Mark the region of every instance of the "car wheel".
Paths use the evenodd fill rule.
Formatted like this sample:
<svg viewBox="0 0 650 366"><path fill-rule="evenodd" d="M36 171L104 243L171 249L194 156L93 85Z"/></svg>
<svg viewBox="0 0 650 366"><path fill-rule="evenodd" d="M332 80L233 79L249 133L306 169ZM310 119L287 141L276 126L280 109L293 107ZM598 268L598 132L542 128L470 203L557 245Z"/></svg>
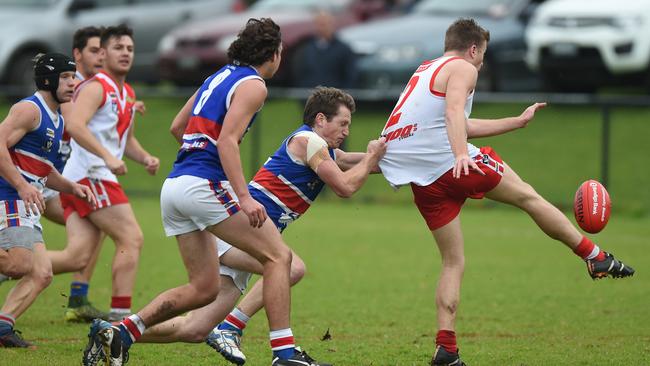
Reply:
<svg viewBox="0 0 650 366"><path fill-rule="evenodd" d="M10 66L7 80L10 87L7 94L12 99L16 100L32 94L35 90L33 67L34 65L33 58L40 52L36 50L24 51L13 58L10 62L11 66Z"/></svg>

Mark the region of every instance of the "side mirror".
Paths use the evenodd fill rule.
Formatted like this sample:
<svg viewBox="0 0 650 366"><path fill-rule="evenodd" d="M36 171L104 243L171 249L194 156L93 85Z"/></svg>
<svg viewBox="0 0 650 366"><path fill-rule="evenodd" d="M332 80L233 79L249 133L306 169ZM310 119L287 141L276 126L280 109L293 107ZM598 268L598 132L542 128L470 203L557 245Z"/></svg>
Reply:
<svg viewBox="0 0 650 366"><path fill-rule="evenodd" d="M85 10L93 9L97 6L94 0L73 0L70 5L68 9L68 14L70 15L74 15L79 12Z"/></svg>

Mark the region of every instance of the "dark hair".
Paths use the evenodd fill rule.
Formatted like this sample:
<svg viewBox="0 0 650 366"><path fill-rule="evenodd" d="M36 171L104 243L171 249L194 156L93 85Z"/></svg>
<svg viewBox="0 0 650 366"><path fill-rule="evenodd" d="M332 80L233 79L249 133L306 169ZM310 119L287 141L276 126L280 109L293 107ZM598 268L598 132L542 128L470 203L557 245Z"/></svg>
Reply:
<svg viewBox="0 0 650 366"><path fill-rule="evenodd" d="M125 24L121 24L116 26L111 26L104 28L101 34L100 43L102 48L106 47L108 41L112 38L119 38L123 36L128 36L133 39L133 30Z"/></svg>
<svg viewBox="0 0 650 366"><path fill-rule="evenodd" d="M73 36L73 40L72 49L77 49L81 51L86 47L89 39L95 37L100 37L102 32L102 28L100 28L93 26L89 26L87 27L81 28L76 31Z"/></svg>
<svg viewBox="0 0 650 366"><path fill-rule="evenodd" d="M258 66L268 61L273 59L274 54L280 49L281 39L280 27L270 18L264 18L256 19L252 18L247 21L246 25L239 33L228 49L227 54L230 62L234 64Z"/></svg>
<svg viewBox="0 0 650 366"><path fill-rule="evenodd" d="M468 18L461 18L457 20L447 29L445 37L444 51L464 51L468 49L473 45L481 46L485 43L489 42L491 33L478 25L474 19Z"/></svg>
<svg viewBox="0 0 650 366"><path fill-rule="evenodd" d="M308 98L305 107L303 117L303 122L309 126L313 126L317 113L323 113L328 121L337 114L341 105L347 107L352 114L355 110L355 102L351 95L337 88L317 86Z"/></svg>

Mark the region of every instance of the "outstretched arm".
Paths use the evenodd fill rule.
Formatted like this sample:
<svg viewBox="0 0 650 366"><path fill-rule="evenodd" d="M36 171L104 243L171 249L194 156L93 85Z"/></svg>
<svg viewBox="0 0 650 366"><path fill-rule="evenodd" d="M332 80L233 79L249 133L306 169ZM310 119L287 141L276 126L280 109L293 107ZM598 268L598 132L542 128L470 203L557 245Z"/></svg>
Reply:
<svg viewBox="0 0 650 366"><path fill-rule="evenodd" d="M340 149L335 149L336 158L336 162L340 169L345 172L352 168L356 165L360 163L367 154L368 153L354 152L346 152ZM378 163L371 169L370 174L375 174L381 172L379 168Z"/></svg>
<svg viewBox="0 0 650 366"><path fill-rule="evenodd" d="M363 154L355 153L348 156L339 157L341 150L337 150L337 161L334 161L329 155L325 141L316 136L304 137L306 136L299 136L292 139L288 145L293 154L302 160L339 196L345 198L349 198L363 186L368 176L386 151L385 138L381 138L377 140L370 141L367 149L367 153ZM320 139L321 147L314 152L307 148L310 139ZM338 161L341 157L345 161L341 165ZM346 168L344 172L339 166ZM311 141L312 147L315 142Z"/></svg>
<svg viewBox="0 0 650 366"><path fill-rule="evenodd" d="M469 119L467 125L467 132L468 138L473 138L493 136L503 134L513 130L526 127L528 123L534 118L535 112L542 108L546 107L547 103L534 103L534 104L526 108L521 115L514 117L510 117L499 119Z"/></svg>

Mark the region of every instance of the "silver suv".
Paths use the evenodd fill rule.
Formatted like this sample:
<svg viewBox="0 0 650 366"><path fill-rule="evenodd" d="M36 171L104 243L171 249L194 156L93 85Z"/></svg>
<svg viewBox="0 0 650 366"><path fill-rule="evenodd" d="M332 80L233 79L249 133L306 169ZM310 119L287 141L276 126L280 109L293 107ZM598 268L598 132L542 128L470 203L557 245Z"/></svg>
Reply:
<svg viewBox="0 0 650 366"><path fill-rule="evenodd" d="M134 29L136 56L129 80L153 81L157 79L155 64L157 57L157 47L161 37L174 27L188 20L214 17L233 11L242 3L238 0L0 0L0 85L9 85L3 90L18 97L33 91L32 68L31 59L39 52L59 52L71 54L72 36L76 29L89 25L104 26L125 23Z"/></svg>

